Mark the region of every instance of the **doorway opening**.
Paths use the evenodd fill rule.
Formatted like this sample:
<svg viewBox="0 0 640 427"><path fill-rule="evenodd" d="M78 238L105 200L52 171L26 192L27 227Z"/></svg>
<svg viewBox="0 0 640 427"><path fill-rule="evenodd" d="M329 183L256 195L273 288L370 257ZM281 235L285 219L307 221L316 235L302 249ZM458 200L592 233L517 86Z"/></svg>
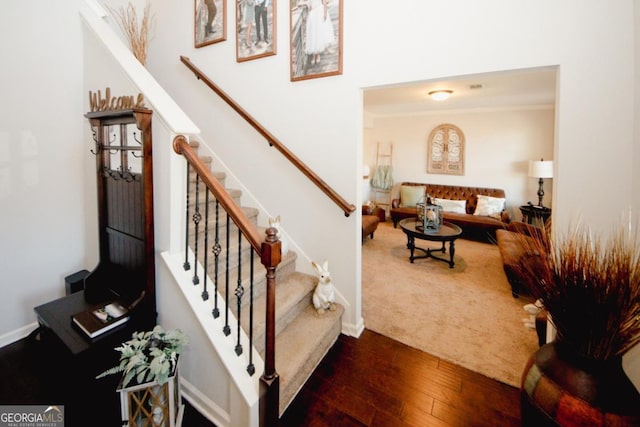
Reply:
<svg viewBox="0 0 640 427"><path fill-rule="evenodd" d="M390 200L397 199L403 182L495 188L505 189L507 207L513 220L521 220L520 206L537 199L538 180L528 176L529 160L553 159L556 121L556 90L557 66L496 72L366 88L363 92L363 166L375 174L375 154L378 143L393 143L394 163ZM517 385L523 363L537 347L536 331L526 327L523 320L530 316L522 307L531 302L526 295L514 298L503 270L499 250L490 240L484 242L461 239L456 240L456 267L450 270L447 264L428 259L410 263L406 237L399 227L394 229L386 210L387 221L380 224L373 238L365 238L362 248L362 313L368 328L429 353L512 385ZM466 141L465 171L463 175L427 173L427 144L430 131L445 122L464 130ZM446 101L435 101L427 95L438 88L452 91ZM373 202L369 179L363 179L362 200ZM545 183L545 201L552 201L553 183Z"/></svg>

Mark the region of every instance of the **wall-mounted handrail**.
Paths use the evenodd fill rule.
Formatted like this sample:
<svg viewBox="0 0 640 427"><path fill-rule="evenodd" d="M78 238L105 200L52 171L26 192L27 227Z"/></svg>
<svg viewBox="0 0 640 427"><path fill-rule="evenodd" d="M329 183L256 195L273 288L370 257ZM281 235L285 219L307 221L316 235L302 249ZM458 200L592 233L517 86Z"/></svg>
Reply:
<svg viewBox="0 0 640 427"><path fill-rule="evenodd" d="M238 104L227 94L212 81L185 56L180 56L181 61L195 74L198 79L202 81L219 96L260 134L267 140L270 145L274 147L281 153L336 204L341 208L347 217L356 210L355 206L349 203L333 189L302 161L296 156L281 142Z"/></svg>

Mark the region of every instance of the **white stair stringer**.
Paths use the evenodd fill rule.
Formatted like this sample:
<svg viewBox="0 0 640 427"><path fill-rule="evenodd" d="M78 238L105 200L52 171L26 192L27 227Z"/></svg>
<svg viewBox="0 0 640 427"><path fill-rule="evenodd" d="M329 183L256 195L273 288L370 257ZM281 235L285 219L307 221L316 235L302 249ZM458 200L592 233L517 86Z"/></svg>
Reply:
<svg viewBox="0 0 640 427"><path fill-rule="evenodd" d="M248 375L247 368L249 361L249 339L241 328L240 333L240 342L243 348L242 355L237 355L234 350L236 346L237 332L236 326L237 322L232 313L229 313L229 319L230 335L224 335L225 318L221 316L215 319L212 313L211 297L208 301L202 300L202 285L195 286L191 283L192 271L182 269L182 254L170 254L164 251L161 255L195 316L223 364L229 376L236 385L249 408L257 408L259 397L259 379L264 369L264 362L257 350L251 348L252 356L252 362L255 368L255 375ZM225 309L224 300L219 300L218 304L221 312Z"/></svg>

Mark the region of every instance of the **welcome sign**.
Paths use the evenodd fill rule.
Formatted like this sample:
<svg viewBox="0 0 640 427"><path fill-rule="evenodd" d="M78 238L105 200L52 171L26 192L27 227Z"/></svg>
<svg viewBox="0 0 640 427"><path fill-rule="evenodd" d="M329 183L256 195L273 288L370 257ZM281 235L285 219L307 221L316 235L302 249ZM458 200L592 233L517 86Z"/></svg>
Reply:
<svg viewBox="0 0 640 427"><path fill-rule="evenodd" d="M137 97L131 96L120 96L116 97L111 95L111 88L106 87L104 97L99 89L96 93L92 91L89 91L90 112L102 111L119 110L137 108L144 108L144 97L142 93L138 93Z"/></svg>

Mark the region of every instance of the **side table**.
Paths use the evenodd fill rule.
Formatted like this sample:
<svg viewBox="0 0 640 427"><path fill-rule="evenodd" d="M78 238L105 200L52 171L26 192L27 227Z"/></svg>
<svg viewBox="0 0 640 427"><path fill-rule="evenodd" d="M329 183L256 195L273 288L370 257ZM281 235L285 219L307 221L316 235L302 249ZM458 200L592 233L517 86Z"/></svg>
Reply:
<svg viewBox="0 0 640 427"><path fill-rule="evenodd" d="M551 208L533 205L524 205L519 207L522 215L522 221L532 225L534 218L542 220L543 225L551 215Z"/></svg>

